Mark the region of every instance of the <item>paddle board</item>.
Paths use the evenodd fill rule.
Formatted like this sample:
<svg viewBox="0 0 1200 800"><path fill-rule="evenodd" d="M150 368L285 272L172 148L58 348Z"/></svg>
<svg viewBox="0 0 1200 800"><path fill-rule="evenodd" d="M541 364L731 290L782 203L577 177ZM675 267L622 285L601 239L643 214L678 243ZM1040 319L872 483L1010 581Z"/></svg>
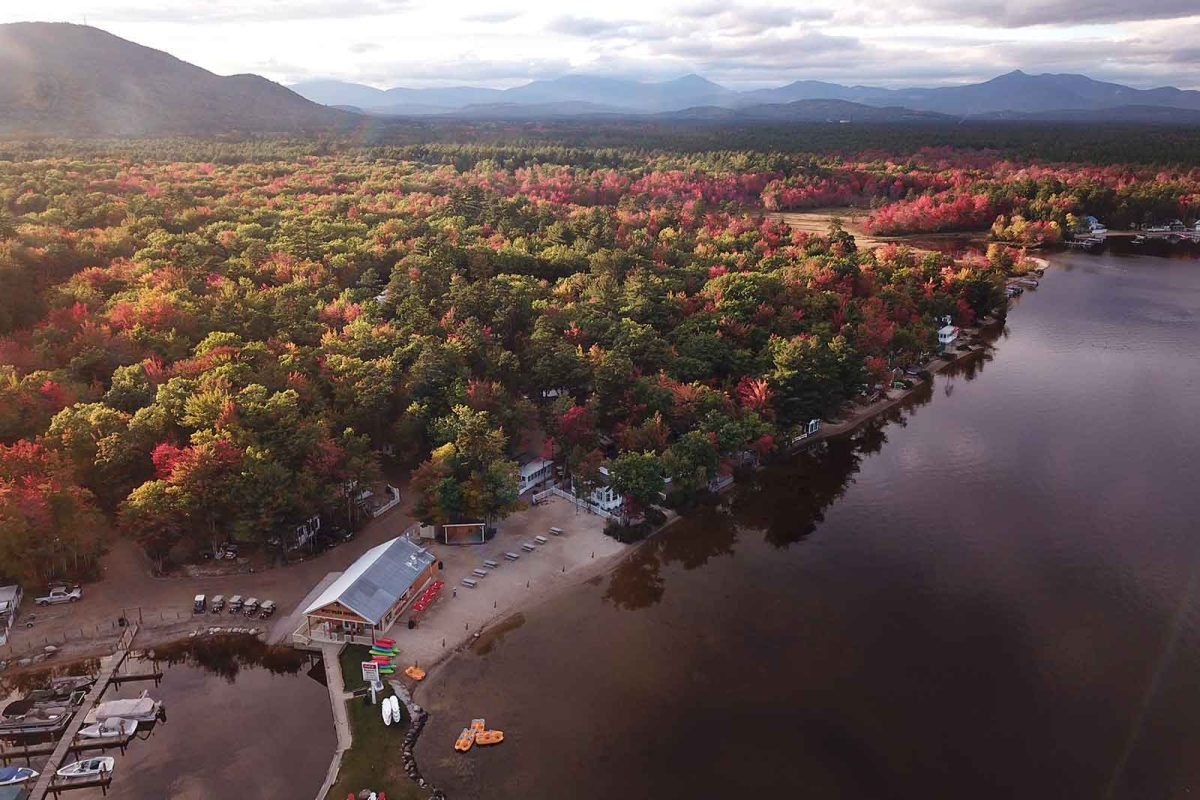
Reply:
<svg viewBox="0 0 1200 800"><path fill-rule="evenodd" d="M384 698L382 705L382 717L385 725L389 726L393 723L392 707L388 698Z"/></svg>
<svg viewBox="0 0 1200 800"><path fill-rule="evenodd" d="M399 698L393 695L388 699L391 705L393 720L398 723L402 721Z"/></svg>

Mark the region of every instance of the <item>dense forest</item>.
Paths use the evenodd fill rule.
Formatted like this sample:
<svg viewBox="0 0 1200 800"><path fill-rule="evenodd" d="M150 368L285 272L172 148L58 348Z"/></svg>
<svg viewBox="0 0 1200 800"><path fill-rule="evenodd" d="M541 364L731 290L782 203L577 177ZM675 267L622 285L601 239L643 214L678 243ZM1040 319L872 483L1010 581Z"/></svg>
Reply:
<svg viewBox="0 0 1200 800"><path fill-rule="evenodd" d="M1001 213L1057 224L1082 211L1188 214L1200 196L1196 171L1041 166L991 150L917 150L902 156L719 150L690 152L538 142L411 143L166 141L0 144L0 562L12 576L32 581L82 569L113 535L131 535L155 557L188 557L225 538L265 542L314 513L335 513L386 467L411 472L418 513L428 521L499 518L517 506L515 456L532 446L560 462L582 492L599 483L601 465L633 507L653 501L669 476L673 494L686 497L746 454L769 455L800 423L832 414L891 369L934 349L941 316L965 325L1000 306L1013 252L994 246L989 256L957 261L891 244L866 253L836 225L825 237L795 231L765 214L769 209L865 202L876 230L934 230L939 207L971 198L970 226L987 230Z"/></svg>

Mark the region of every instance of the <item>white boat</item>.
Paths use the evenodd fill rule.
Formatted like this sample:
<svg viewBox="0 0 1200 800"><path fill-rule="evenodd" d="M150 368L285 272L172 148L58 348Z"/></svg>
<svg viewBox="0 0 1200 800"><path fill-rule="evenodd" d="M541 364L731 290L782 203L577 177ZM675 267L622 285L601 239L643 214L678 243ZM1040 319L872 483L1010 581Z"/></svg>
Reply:
<svg viewBox="0 0 1200 800"><path fill-rule="evenodd" d="M59 777L68 778L77 778L96 777L102 774L111 774L116 760L112 757L95 757L72 763L61 768L56 773Z"/></svg>
<svg viewBox="0 0 1200 800"><path fill-rule="evenodd" d="M84 721L87 725L115 718L120 718L142 722L153 722L157 720L162 708L162 702L149 697L146 691L139 698L114 700L101 703L86 715Z"/></svg>
<svg viewBox="0 0 1200 800"><path fill-rule="evenodd" d="M77 733L80 737L93 739L115 737L126 737L131 735L136 731L138 724L137 720L118 717L112 717L81 728Z"/></svg>
<svg viewBox="0 0 1200 800"><path fill-rule="evenodd" d="M38 777L39 773L31 768L25 767L0 767L0 786L7 786L20 784Z"/></svg>

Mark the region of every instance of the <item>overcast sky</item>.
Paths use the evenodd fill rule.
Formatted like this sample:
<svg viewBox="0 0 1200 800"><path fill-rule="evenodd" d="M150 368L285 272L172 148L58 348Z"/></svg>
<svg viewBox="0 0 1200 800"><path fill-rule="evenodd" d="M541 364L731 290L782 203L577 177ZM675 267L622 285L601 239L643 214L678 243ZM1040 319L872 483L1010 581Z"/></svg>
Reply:
<svg viewBox="0 0 1200 800"><path fill-rule="evenodd" d="M1115 0L925 0L900 4L871 0L817 0L805 4L767 0L617 0L583 3L570 0L19 0L0 0L0 22L31 20L87 22L133 41L160 49L218 73L254 72L287 83L319 78L336 78L384 87L467 84L503 87L571 72L614 74L649 79L677 77L692 71L736 88L776 85L803 78L893 86L934 85L982 80L1018 67L1030 72L1080 72L1141 87L1167 84L1200 89L1200 0L1160 0L1150 3Z"/></svg>

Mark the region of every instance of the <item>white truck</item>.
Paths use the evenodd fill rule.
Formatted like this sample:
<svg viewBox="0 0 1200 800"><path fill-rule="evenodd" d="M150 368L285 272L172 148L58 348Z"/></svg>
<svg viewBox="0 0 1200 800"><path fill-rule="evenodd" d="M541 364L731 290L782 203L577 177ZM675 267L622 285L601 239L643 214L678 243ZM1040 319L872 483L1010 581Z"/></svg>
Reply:
<svg viewBox="0 0 1200 800"><path fill-rule="evenodd" d="M19 584L9 586L0 586L0 646L7 642L9 631L14 621L21 602L22 593Z"/></svg>
<svg viewBox="0 0 1200 800"><path fill-rule="evenodd" d="M39 606L48 606L50 605L78 601L82 596L82 588L77 585L69 587L65 585L52 586L46 595L36 598L35 602Z"/></svg>

